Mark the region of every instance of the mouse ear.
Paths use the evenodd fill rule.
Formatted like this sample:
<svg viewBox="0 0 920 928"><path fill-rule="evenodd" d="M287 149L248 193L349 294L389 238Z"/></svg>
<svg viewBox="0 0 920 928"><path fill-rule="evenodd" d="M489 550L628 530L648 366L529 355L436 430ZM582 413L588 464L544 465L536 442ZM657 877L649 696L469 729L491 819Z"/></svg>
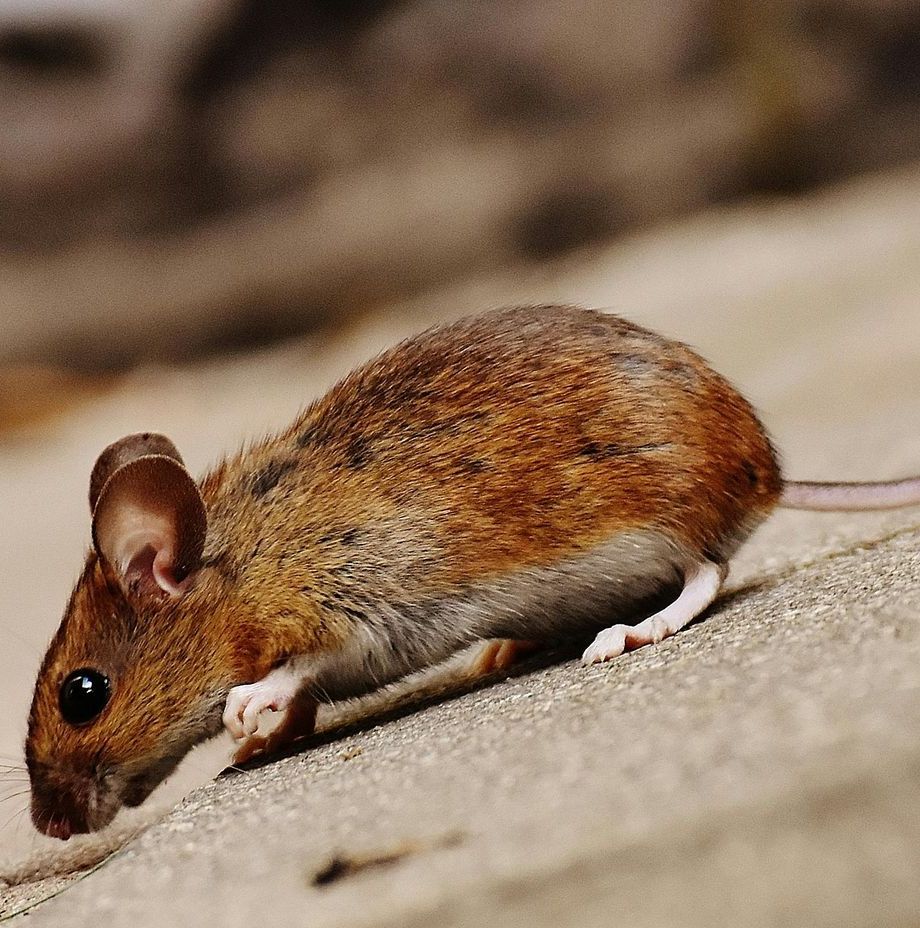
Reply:
<svg viewBox="0 0 920 928"><path fill-rule="evenodd" d="M185 464L178 450L171 440L164 435L152 432L142 432L128 435L109 445L103 450L97 459L90 478L89 499L91 513L95 511L98 499L104 485L116 470L134 459L149 455L161 455L172 459L181 465Z"/></svg>
<svg viewBox="0 0 920 928"><path fill-rule="evenodd" d="M94 547L102 560L113 569L125 594L166 593L176 595L184 591L183 581L199 566L207 530L206 509L197 485L179 459L167 454L145 454L128 460L113 470L95 496L92 530Z"/></svg>

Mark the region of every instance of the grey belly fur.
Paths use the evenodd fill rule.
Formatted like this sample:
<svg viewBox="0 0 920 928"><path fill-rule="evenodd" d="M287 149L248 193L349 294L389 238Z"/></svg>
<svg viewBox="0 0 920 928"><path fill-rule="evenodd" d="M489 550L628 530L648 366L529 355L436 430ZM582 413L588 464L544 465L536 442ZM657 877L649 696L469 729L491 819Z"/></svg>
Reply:
<svg viewBox="0 0 920 928"><path fill-rule="evenodd" d="M338 699L362 694L438 662L479 639L510 638L553 641L584 636L617 622L633 624L646 616L641 606L669 592L679 592L684 570L695 561L691 553L656 531L623 532L612 540L550 566L531 567L466 587L447 596L420 601L369 603L367 620L355 623L354 633L345 648L311 668L317 687L327 698Z"/></svg>

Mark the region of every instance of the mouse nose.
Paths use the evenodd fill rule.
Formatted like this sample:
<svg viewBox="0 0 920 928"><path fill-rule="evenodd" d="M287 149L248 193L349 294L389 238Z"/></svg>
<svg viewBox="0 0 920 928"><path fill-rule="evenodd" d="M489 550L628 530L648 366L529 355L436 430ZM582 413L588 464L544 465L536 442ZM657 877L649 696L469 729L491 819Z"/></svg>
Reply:
<svg viewBox="0 0 920 928"><path fill-rule="evenodd" d="M33 778L31 804L31 818L36 828L44 834L64 840L69 839L74 833L83 833L89 830L87 821L86 798L82 789L68 789L56 783L46 783Z"/></svg>
<svg viewBox="0 0 920 928"><path fill-rule="evenodd" d="M47 820L42 823L36 822L36 824L46 835L63 840L68 840L74 832L69 821L63 817L54 817Z"/></svg>
<svg viewBox="0 0 920 928"><path fill-rule="evenodd" d="M50 806L41 806L33 800L31 812L32 821L39 831L49 836L64 840L68 840L73 834L84 833L89 830L84 816L79 812L60 803Z"/></svg>

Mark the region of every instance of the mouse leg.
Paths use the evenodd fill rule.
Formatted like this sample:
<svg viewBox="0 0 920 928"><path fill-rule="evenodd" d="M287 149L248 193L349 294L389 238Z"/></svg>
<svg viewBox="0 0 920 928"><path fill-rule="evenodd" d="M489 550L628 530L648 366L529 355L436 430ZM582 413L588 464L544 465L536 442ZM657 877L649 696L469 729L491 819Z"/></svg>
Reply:
<svg viewBox="0 0 920 928"><path fill-rule="evenodd" d="M583 654L582 661L586 664L602 662L618 656L625 651L658 642L680 630L709 606L716 597L727 572L725 567L707 560L686 572L683 589L677 599L664 609L634 626L619 624L601 631Z"/></svg>
<svg viewBox="0 0 920 928"><path fill-rule="evenodd" d="M475 678L495 672L507 670L523 657L541 648L540 642L526 640L506 639L490 639L474 652L467 667L470 678Z"/></svg>
<svg viewBox="0 0 920 928"><path fill-rule="evenodd" d="M256 683L233 687L228 695L223 717L223 724L239 744L233 759L233 763L243 763L257 753L270 754L292 742L313 732L317 709L317 702L304 687L304 678L291 661L272 671ZM258 733L260 714L267 709L282 713L282 719L276 727L263 736Z"/></svg>

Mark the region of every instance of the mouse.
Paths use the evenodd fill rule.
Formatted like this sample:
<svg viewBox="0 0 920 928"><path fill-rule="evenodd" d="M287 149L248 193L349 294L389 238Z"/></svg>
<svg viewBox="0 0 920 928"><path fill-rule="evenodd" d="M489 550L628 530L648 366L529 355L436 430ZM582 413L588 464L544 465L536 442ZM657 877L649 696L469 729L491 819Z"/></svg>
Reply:
<svg viewBox="0 0 920 928"><path fill-rule="evenodd" d="M692 349L614 314L567 306L537 306L496 310L435 327L392 347L346 376L284 430L226 457L196 481L172 441L154 431L127 435L103 450L90 474L91 547L37 676L25 744L33 822L41 832L61 839L105 827L122 807L139 805L194 745L227 729L235 739L238 764L311 734L319 704L366 694L474 645L468 670L475 675L504 669L529 651L560 641L583 640L585 664L602 663L674 635L714 603L736 550L778 505L818 510L877 509L920 504L920 477L877 483L820 483L784 481L773 445L752 406ZM266 735L266 717L280 722Z"/></svg>

